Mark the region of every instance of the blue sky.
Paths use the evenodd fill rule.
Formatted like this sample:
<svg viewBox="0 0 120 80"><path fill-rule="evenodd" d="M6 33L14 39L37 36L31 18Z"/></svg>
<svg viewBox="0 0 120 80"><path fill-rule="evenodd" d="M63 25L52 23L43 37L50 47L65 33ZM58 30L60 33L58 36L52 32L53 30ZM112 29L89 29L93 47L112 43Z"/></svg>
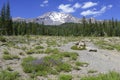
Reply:
<svg viewBox="0 0 120 80"><path fill-rule="evenodd" d="M57 11L58 12L68 13L73 15L73 16L81 18L82 16L86 16L87 18L92 17L94 17L98 19L111 19L113 17L120 20L120 0L9 0L10 4L11 8L11 13L12 17L16 17L29 18L34 18L39 16L47 12ZM0 0L0 10L2 6L2 5L8 1L8 0Z"/></svg>

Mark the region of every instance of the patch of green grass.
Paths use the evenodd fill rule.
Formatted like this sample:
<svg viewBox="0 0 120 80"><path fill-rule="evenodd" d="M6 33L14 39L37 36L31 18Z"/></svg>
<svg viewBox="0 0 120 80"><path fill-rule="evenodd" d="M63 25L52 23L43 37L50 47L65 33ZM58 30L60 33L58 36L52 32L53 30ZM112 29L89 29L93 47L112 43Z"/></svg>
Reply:
<svg viewBox="0 0 120 80"><path fill-rule="evenodd" d="M27 73L31 73L34 68L31 64L32 61L37 59L35 58L34 58L31 56L28 57L23 59L22 63L23 69L23 71Z"/></svg>
<svg viewBox="0 0 120 80"><path fill-rule="evenodd" d="M47 42L46 42L48 46L56 46L57 44L58 43L54 40L50 39L51 40L47 40Z"/></svg>
<svg viewBox="0 0 120 80"><path fill-rule="evenodd" d="M65 72L70 72L72 70L72 66L70 64L66 63L63 63L58 66L56 68L58 72L64 71Z"/></svg>
<svg viewBox="0 0 120 80"><path fill-rule="evenodd" d="M9 51L5 49L3 52L5 54L11 54L8 52Z"/></svg>
<svg viewBox="0 0 120 80"><path fill-rule="evenodd" d="M4 71L0 71L0 80L18 80L19 76L19 73L17 72L10 72L6 70L2 70Z"/></svg>
<svg viewBox="0 0 120 80"><path fill-rule="evenodd" d="M88 73L96 73L98 71L94 70L89 70Z"/></svg>
<svg viewBox="0 0 120 80"><path fill-rule="evenodd" d="M85 46L81 47L83 48L78 48L77 45L75 45L70 48L73 50L86 50Z"/></svg>
<svg viewBox="0 0 120 80"><path fill-rule="evenodd" d="M76 70L80 70L82 69L78 66L77 66L72 67Z"/></svg>
<svg viewBox="0 0 120 80"><path fill-rule="evenodd" d="M57 54L59 53L59 51L56 47L55 49L47 48L45 51L45 53L50 54L50 53Z"/></svg>
<svg viewBox="0 0 120 80"><path fill-rule="evenodd" d="M0 36L0 41L3 42L7 42L6 38L2 36Z"/></svg>
<svg viewBox="0 0 120 80"><path fill-rule="evenodd" d="M63 52L60 54L64 57L68 57L73 60L77 60L78 54L74 52Z"/></svg>
<svg viewBox="0 0 120 80"><path fill-rule="evenodd" d="M8 71L13 71L13 70L9 65L7 68Z"/></svg>
<svg viewBox="0 0 120 80"><path fill-rule="evenodd" d="M114 50L114 47L110 44L105 41L101 40L94 43L99 46L99 47L103 49Z"/></svg>
<svg viewBox="0 0 120 80"><path fill-rule="evenodd" d="M81 62L77 61L75 64L77 65L75 66L88 66L89 64L85 62Z"/></svg>
<svg viewBox="0 0 120 80"><path fill-rule="evenodd" d="M62 74L60 75L58 80L72 80L72 75L64 74Z"/></svg>
<svg viewBox="0 0 120 80"><path fill-rule="evenodd" d="M3 57L3 59L7 60L20 59L19 56L10 54L4 54Z"/></svg>
<svg viewBox="0 0 120 80"><path fill-rule="evenodd" d="M34 54L35 52L35 50L33 49L31 49L27 51L26 54Z"/></svg>
<svg viewBox="0 0 120 80"><path fill-rule="evenodd" d="M72 66L71 65L67 63L62 61L63 56L62 56L59 54L52 54L54 55L47 56L40 59L36 59L32 57L28 57L24 59L23 58L22 64L24 72L33 74L34 72L35 74L35 76L40 75L41 76L45 76L49 74L54 74L54 75L59 73L60 72L65 71L63 72L68 72L72 70Z"/></svg>
<svg viewBox="0 0 120 80"><path fill-rule="evenodd" d="M44 47L42 46L36 46L35 49L44 49Z"/></svg>
<svg viewBox="0 0 120 80"><path fill-rule="evenodd" d="M100 74L97 76L90 76L84 77L80 80L120 80L120 73L115 72L111 71L113 72L109 72L108 74Z"/></svg>

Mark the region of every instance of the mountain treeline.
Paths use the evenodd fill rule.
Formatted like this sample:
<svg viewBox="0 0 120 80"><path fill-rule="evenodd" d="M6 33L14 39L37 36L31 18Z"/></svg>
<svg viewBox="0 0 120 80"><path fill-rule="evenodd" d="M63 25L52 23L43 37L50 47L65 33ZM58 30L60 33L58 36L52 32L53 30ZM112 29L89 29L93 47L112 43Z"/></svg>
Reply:
<svg viewBox="0 0 120 80"><path fill-rule="evenodd" d="M31 23L21 22L14 22L13 23L12 18L10 14L10 7L9 2L6 4L4 4L0 12L0 35L41 35L58 36L120 36L120 21L116 20L113 18L110 20L98 21L92 22L92 21L90 18L88 22L85 17L82 18L82 22L80 23L65 23L61 25L55 26L46 25L35 23L29 22Z"/></svg>
<svg viewBox="0 0 120 80"><path fill-rule="evenodd" d="M12 18L10 12L10 7L9 2L6 4L4 4L1 10L0 15L0 34L5 35L12 35L13 34L13 30L12 32L13 29L12 26L13 22L12 24Z"/></svg>

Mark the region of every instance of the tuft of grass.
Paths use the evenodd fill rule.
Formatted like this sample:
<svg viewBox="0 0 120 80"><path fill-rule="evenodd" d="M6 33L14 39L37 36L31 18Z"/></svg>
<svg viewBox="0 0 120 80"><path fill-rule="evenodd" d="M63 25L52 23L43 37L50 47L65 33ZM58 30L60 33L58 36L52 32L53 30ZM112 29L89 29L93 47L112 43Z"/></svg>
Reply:
<svg viewBox="0 0 120 80"><path fill-rule="evenodd" d="M20 59L19 56L15 55L8 54L4 54L3 57L3 59L7 60Z"/></svg>
<svg viewBox="0 0 120 80"><path fill-rule="evenodd" d="M74 52L63 52L61 53L63 57L68 57L73 60L77 60L78 54Z"/></svg>
<svg viewBox="0 0 120 80"><path fill-rule="evenodd" d="M6 38L2 36L0 36L0 41L3 42L7 42Z"/></svg>
<svg viewBox="0 0 120 80"><path fill-rule="evenodd" d="M10 72L6 70L2 70L4 71L0 71L0 80L18 80L19 76L19 73L17 72Z"/></svg>
<svg viewBox="0 0 120 80"><path fill-rule="evenodd" d="M40 76L45 76L49 74L55 74L53 75L57 74L62 71L67 72L71 71L72 67L71 65L61 61L61 58L63 58L59 55L55 54L53 55L47 56L40 59L36 59L32 57L28 57L24 59L23 58L22 64L24 72L33 74L34 72L35 76L39 75Z"/></svg>
<svg viewBox="0 0 120 80"><path fill-rule="evenodd" d="M13 71L13 70L9 65L7 68L8 71Z"/></svg>
<svg viewBox="0 0 120 80"><path fill-rule="evenodd" d="M112 72L107 73L109 74L100 74L96 76L90 76L84 77L80 80L120 80L120 73L119 73L112 71Z"/></svg>
<svg viewBox="0 0 120 80"><path fill-rule="evenodd" d="M34 54L35 52L35 50L33 49L31 49L27 51L26 54Z"/></svg>
<svg viewBox="0 0 120 80"><path fill-rule="evenodd" d="M73 67L69 64L67 63L64 63L60 64L60 65L56 67L56 70L59 72L64 71L65 72L69 72L73 69L70 69Z"/></svg>
<svg viewBox="0 0 120 80"><path fill-rule="evenodd" d="M7 51L9 50L4 50L3 53L6 54L11 54Z"/></svg>
<svg viewBox="0 0 120 80"><path fill-rule="evenodd" d="M42 46L36 46L35 49L44 49L44 47Z"/></svg>
<svg viewBox="0 0 120 80"><path fill-rule="evenodd" d="M64 74L62 74L60 75L58 80L72 80L72 75Z"/></svg>
<svg viewBox="0 0 120 80"><path fill-rule="evenodd" d="M94 70L89 70L88 73L96 73L98 71Z"/></svg>
<svg viewBox="0 0 120 80"><path fill-rule="evenodd" d="M75 45L70 48L73 50L86 50L85 46L81 47L83 48L78 48L77 45Z"/></svg>
<svg viewBox="0 0 120 80"><path fill-rule="evenodd" d="M50 54L50 53L57 54L60 52L57 48L54 49L48 48L45 50L45 53Z"/></svg>
<svg viewBox="0 0 120 80"><path fill-rule="evenodd" d="M75 64L77 65L75 66L83 66L81 67L85 66L88 66L89 64L85 62L80 62L78 60Z"/></svg>

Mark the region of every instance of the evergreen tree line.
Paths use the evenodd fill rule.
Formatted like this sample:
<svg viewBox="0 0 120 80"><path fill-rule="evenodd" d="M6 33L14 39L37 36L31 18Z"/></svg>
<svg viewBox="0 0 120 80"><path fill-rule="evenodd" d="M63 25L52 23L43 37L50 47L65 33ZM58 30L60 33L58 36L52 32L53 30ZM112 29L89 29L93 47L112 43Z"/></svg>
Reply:
<svg viewBox="0 0 120 80"><path fill-rule="evenodd" d="M4 4L3 6L0 13L1 13L0 16L0 34L3 35L41 35L58 36L120 36L120 21L118 21L112 18L111 20L98 21L92 22L92 21L90 18L88 22L84 16L82 19L82 23L65 23L61 25L56 26L54 25L55 26L46 25L35 23L29 22L31 23L21 22L12 22L12 18L10 14L10 7L8 2L5 6Z"/></svg>
<svg viewBox="0 0 120 80"><path fill-rule="evenodd" d="M12 26L12 18L10 14L10 7L9 2L6 4L4 4L1 10L0 15L0 34L5 35L12 35L13 34L12 31L13 33L12 29L13 31Z"/></svg>

